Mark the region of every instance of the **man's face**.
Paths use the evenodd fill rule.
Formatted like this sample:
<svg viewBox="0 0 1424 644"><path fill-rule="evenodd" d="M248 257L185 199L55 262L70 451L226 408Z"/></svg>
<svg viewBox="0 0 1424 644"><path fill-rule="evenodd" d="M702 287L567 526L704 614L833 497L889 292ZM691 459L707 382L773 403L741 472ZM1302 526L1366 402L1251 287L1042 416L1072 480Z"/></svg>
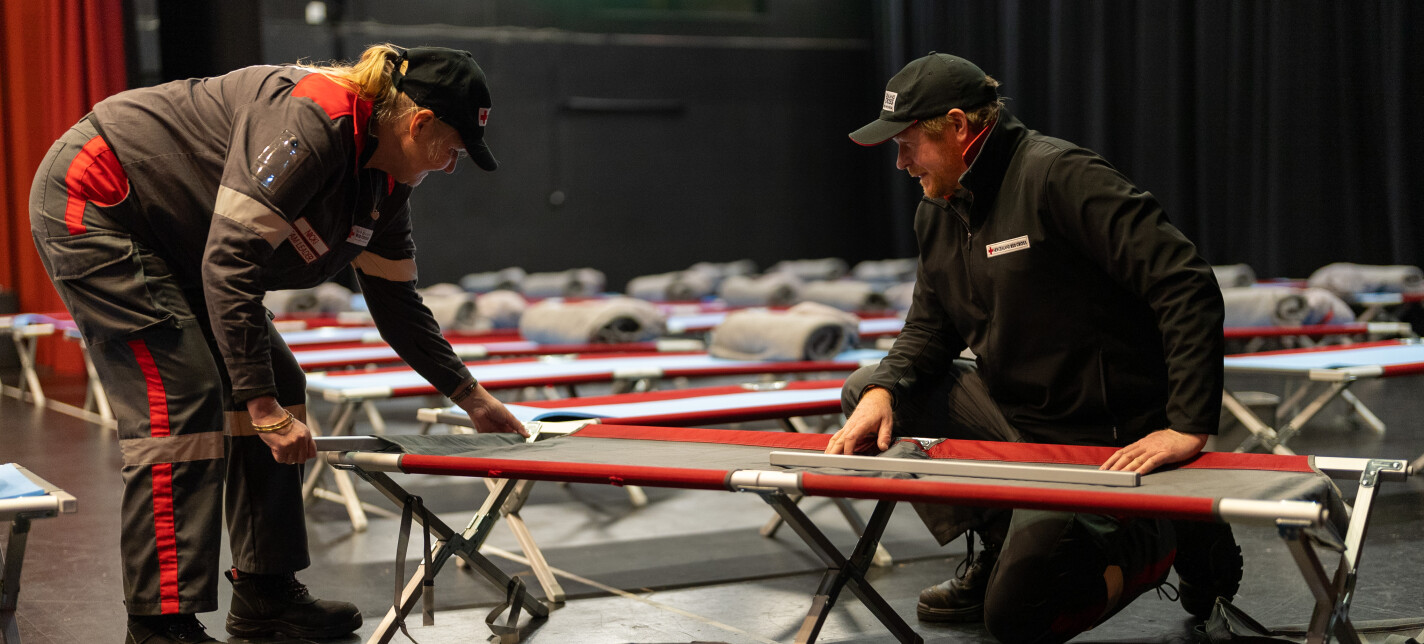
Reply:
<svg viewBox="0 0 1424 644"><path fill-rule="evenodd" d="M968 169L963 158L963 149L953 123L939 134L929 134L916 123L892 138L898 144L897 168L907 171L910 176L918 178L925 195L934 198L940 198L950 196L958 186L959 177Z"/></svg>

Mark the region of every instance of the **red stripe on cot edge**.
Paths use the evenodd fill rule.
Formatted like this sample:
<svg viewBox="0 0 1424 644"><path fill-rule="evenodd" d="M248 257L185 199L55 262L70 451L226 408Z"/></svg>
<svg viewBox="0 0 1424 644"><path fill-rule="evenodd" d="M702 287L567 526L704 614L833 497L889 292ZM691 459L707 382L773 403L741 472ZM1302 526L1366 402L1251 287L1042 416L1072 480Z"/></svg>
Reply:
<svg viewBox="0 0 1424 644"><path fill-rule="evenodd" d="M180 612L178 577L178 564L172 481L172 472L173 466L170 462L151 465L151 475L153 483L152 501L159 576L160 614L174 614Z"/></svg>
<svg viewBox="0 0 1424 644"><path fill-rule="evenodd" d="M544 400L518 403L523 406L555 409L569 407L574 403L581 407L610 404L621 404L723 395L756 393L755 389L749 389L740 385L730 385L672 390L586 397L574 399ZM841 388L845 380L789 381L785 387L776 391Z"/></svg>
<svg viewBox="0 0 1424 644"><path fill-rule="evenodd" d="M1098 514L1212 521L1217 521L1214 499L1208 498L1011 486L999 486L910 479L895 479L826 475L807 472L801 475L801 488L804 493L818 496L920 502L988 507L1000 507L1082 512Z"/></svg>
<svg viewBox="0 0 1424 644"><path fill-rule="evenodd" d="M553 462L449 456L434 456L407 454L400 458L400 468L404 473L470 476L599 484L619 486L631 485L710 490L727 490L728 470L717 470L682 468Z"/></svg>
<svg viewBox="0 0 1424 644"><path fill-rule="evenodd" d="M820 401L771 406L749 407L733 409L711 410L659 415L619 417L614 420L620 424L670 426L675 427L719 423L731 423L837 413L842 410L839 399L832 401Z"/></svg>
<svg viewBox="0 0 1424 644"><path fill-rule="evenodd" d="M1232 355L1226 357L1253 357L1275 355L1305 354L1338 351L1345 351L1364 348L1406 345L1410 343L1395 339L1397 340L1385 340L1355 343L1347 345L1334 345L1318 347L1264 351Z"/></svg>
<svg viewBox="0 0 1424 644"><path fill-rule="evenodd" d="M102 207L108 207L122 202L128 193L129 185L126 173L102 137L95 136L85 144L67 168L65 179L67 197L64 220L69 233L75 235L84 233L87 229L82 221L86 204L91 202Z"/></svg>
<svg viewBox="0 0 1424 644"><path fill-rule="evenodd" d="M1424 373L1424 362L1419 363L1410 363L1394 365L1388 365L1382 366L1382 377L1389 377Z"/></svg>
<svg viewBox="0 0 1424 644"><path fill-rule="evenodd" d="M1330 324L1304 325L1297 327L1229 327L1224 329L1224 338L1229 339L1242 339L1260 337L1296 337L1300 336L1315 337L1330 335L1350 335L1367 333L1370 325L1362 323L1351 323L1349 324Z"/></svg>
<svg viewBox="0 0 1424 644"><path fill-rule="evenodd" d="M651 440L669 442L690 442L825 451L832 435L720 429L650 427L594 424L581 429L574 435L584 438L597 438Z"/></svg>
<svg viewBox="0 0 1424 644"><path fill-rule="evenodd" d="M1118 448L1110 447L958 440L946 440L931 447L928 451L931 458L1034 463L1067 464L1101 466ZM1204 452L1190 460L1174 467L1185 469L1235 469L1310 473L1314 471L1310 466L1309 457L1304 455L1290 456L1271 454L1251 454L1223 452Z"/></svg>

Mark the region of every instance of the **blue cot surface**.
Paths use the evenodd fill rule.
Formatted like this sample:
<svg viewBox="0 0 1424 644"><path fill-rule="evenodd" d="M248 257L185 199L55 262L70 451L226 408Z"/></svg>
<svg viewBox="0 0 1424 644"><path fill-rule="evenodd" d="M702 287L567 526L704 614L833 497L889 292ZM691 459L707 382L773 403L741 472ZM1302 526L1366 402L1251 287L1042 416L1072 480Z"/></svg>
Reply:
<svg viewBox="0 0 1424 644"><path fill-rule="evenodd" d="M41 496L46 493L44 489L40 487L23 474L19 470L13 463L0 464L0 499L6 499L31 496Z"/></svg>
<svg viewBox="0 0 1424 644"><path fill-rule="evenodd" d="M1401 344L1396 345L1322 351L1308 351L1297 353L1266 355L1256 355L1246 354L1226 357L1225 365L1229 370L1233 368L1260 368L1308 371L1312 369L1326 369L1365 366L1394 366L1424 362L1424 344Z"/></svg>

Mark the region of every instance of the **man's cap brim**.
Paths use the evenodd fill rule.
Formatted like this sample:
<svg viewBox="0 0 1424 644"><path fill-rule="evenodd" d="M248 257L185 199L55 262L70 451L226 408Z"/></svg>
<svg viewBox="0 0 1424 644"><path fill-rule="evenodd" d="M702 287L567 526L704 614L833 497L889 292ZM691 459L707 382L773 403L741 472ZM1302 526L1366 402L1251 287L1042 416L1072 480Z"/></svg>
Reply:
<svg viewBox="0 0 1424 644"><path fill-rule="evenodd" d="M881 119L877 119L868 124L849 135L852 140L861 146L873 146L878 145L901 133L916 122L915 120L905 121L893 121Z"/></svg>
<svg viewBox="0 0 1424 644"><path fill-rule="evenodd" d="M487 171L494 171L498 168L499 164L493 155L487 144L480 140L472 147L468 143L466 150L471 159L480 167Z"/></svg>

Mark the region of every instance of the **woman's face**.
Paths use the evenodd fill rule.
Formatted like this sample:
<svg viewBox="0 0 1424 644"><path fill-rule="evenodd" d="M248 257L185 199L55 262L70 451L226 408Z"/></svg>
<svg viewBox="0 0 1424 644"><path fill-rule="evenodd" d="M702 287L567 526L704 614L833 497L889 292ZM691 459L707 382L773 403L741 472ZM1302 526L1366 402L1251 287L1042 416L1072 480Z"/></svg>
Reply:
<svg viewBox="0 0 1424 644"><path fill-rule="evenodd" d="M428 173L439 169L451 174L456 168L459 158L465 156L464 144L455 129L436 118L432 112L422 109L413 114L400 143L402 162L398 168L392 170L391 174L396 181L412 186L418 186Z"/></svg>

